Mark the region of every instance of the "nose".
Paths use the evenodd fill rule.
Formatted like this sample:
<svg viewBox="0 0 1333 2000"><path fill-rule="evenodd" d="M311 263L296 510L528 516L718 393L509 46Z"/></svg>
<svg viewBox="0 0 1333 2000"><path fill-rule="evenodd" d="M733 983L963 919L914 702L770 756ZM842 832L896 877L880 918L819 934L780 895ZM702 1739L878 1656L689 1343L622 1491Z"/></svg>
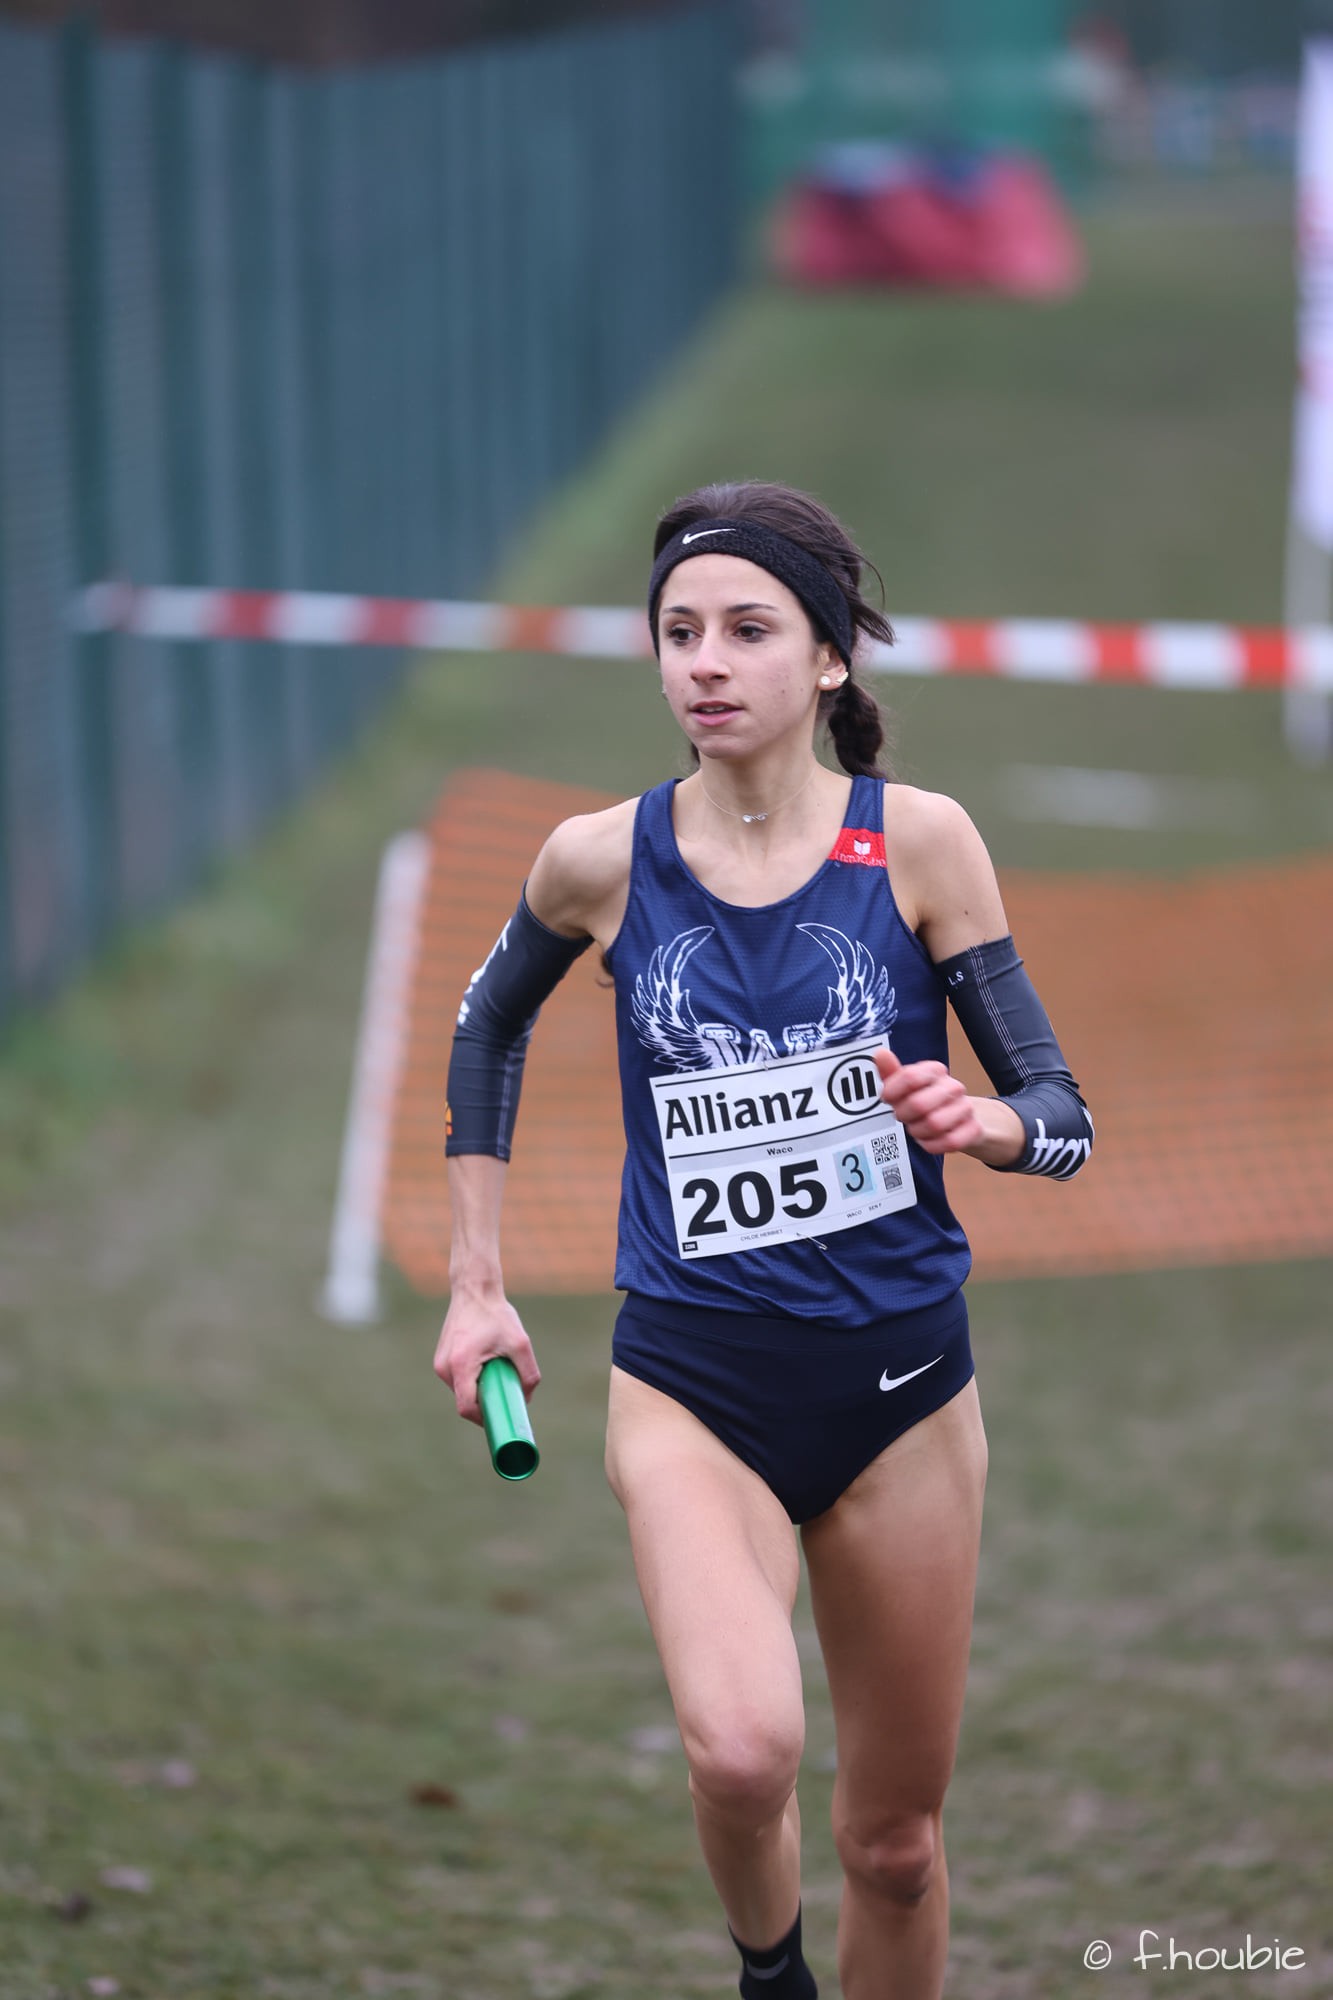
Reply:
<svg viewBox="0 0 1333 2000"><path fill-rule="evenodd" d="M721 634L710 628L706 627L692 661L690 670L692 679L699 683L713 682L729 673Z"/></svg>

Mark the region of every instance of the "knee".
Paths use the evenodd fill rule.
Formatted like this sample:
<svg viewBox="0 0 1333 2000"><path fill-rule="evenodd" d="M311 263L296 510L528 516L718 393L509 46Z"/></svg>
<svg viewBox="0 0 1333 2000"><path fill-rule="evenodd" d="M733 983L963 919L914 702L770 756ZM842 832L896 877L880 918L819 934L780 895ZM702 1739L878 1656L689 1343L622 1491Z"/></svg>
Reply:
<svg viewBox="0 0 1333 2000"><path fill-rule="evenodd" d="M795 1788L803 1743L802 1727L773 1718L735 1716L697 1731L684 1730L692 1794L697 1804L714 1816L760 1826L780 1816Z"/></svg>
<svg viewBox="0 0 1333 2000"><path fill-rule="evenodd" d="M846 1813L835 1813L834 1834L838 1853L847 1879L878 1900L906 1907L918 1905L929 1891L941 1861L942 1843L939 1814L924 1813L896 1816Z"/></svg>

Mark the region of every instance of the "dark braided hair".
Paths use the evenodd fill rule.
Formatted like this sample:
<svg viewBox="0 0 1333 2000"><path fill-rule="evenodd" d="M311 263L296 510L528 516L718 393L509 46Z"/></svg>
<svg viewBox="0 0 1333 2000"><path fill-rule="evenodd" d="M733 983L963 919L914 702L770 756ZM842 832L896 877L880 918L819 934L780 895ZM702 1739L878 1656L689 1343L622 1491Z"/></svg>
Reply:
<svg viewBox="0 0 1333 2000"><path fill-rule="evenodd" d="M856 634L893 644L894 633L886 616L866 601L861 592L861 571L869 569L884 588L878 573L831 511L810 494L782 484L759 481L706 484L674 502L658 521L653 548L654 558L681 531L700 519L736 519L756 522L789 538L822 563L840 586L848 604ZM885 722L878 703L850 670L839 688L819 696L818 714L826 725L841 767L852 776L890 777L880 758L885 745Z"/></svg>

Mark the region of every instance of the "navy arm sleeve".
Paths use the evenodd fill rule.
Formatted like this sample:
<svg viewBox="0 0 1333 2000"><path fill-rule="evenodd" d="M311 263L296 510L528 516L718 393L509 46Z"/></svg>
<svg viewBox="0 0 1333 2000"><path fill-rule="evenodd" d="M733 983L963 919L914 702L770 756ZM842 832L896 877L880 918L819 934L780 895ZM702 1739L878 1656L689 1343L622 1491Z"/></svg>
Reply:
<svg viewBox="0 0 1333 2000"><path fill-rule="evenodd" d="M1023 1123L1027 1143L1019 1157L998 1171L1015 1171L1068 1180L1086 1163L1095 1136L1092 1121L1064 1058L1047 1015L1016 950L1012 936L975 945L937 964L954 1011L1001 1100L1011 1105Z"/></svg>
<svg viewBox="0 0 1333 2000"><path fill-rule="evenodd" d="M550 929L532 914L524 894L484 964L473 975L461 1003L448 1072L446 1119L446 1156L482 1154L509 1160L527 1046L541 1006L573 963L591 946L592 937L568 938Z"/></svg>

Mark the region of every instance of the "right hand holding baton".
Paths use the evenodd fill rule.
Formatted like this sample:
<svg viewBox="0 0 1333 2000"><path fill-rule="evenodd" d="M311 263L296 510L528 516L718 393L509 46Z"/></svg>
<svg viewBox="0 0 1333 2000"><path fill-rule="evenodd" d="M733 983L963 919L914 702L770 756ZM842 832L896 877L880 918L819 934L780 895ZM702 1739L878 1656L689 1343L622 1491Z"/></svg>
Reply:
<svg viewBox="0 0 1333 2000"><path fill-rule="evenodd" d="M516 1368L506 1357L495 1357L483 1366L479 1380L479 1396L483 1426L495 1471L506 1480L519 1481L530 1477L537 1469L539 1458L526 1402Z"/></svg>

